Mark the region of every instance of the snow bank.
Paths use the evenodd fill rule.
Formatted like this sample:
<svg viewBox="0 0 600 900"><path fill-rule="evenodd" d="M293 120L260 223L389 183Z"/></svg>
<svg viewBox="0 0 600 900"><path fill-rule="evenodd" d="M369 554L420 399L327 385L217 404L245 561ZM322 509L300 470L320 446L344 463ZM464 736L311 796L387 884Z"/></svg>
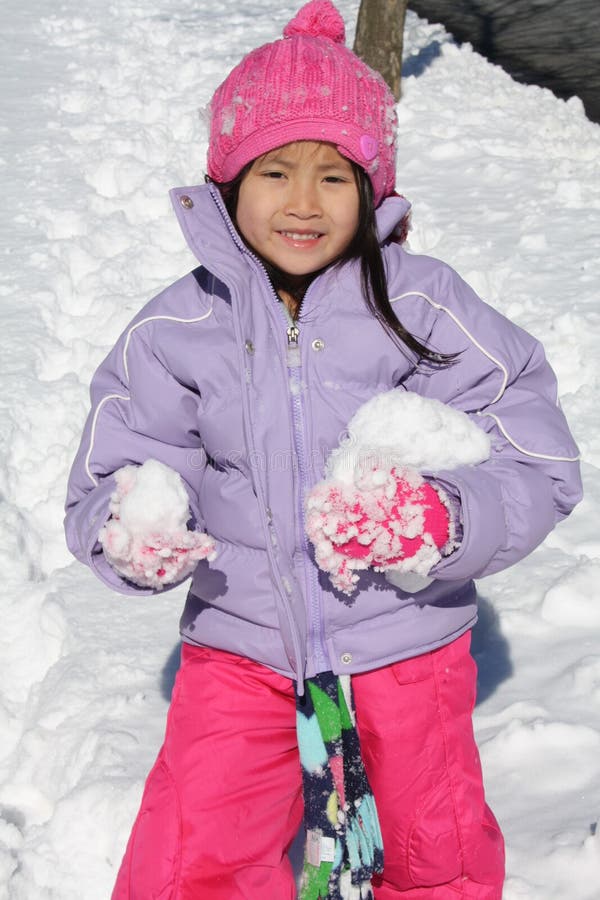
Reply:
<svg viewBox="0 0 600 900"><path fill-rule="evenodd" d="M219 80L244 51L279 33L295 8L261 0L244 3L165 0L160 4L66 0L56 7L35 3L6 5L1 38L6 65L0 174L5 213L0 223L6 248L0 286L4 315L1 333L0 520L4 592L0 660L0 897L12 900L105 900L110 892L146 774L159 747L177 655L177 624L184 590L151 599L133 600L114 595L67 555L60 528L66 476L84 420L90 375L134 312L156 291L194 266L168 206L168 187L202 180L206 132L199 115ZM486 773L489 799L506 832L509 876L503 900L597 900L600 881L599 837L595 831L600 813L600 637L598 629L600 484L599 355L600 128L585 120L579 100L564 103L540 88L521 86L466 47L456 48L443 30L408 14L397 187L414 202L410 248L446 259L491 303L542 339L560 379L561 400L583 450L586 501L527 561L480 584L483 608L495 607L476 632L477 657L487 695L475 718ZM341 0L346 22L354 22L358 3Z"/></svg>

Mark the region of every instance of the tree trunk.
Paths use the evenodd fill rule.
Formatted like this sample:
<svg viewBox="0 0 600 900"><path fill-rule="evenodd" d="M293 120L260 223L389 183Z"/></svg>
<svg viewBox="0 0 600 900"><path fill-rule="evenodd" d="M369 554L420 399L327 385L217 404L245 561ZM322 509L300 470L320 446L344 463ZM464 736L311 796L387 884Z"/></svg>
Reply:
<svg viewBox="0 0 600 900"><path fill-rule="evenodd" d="M368 65L381 73L398 101L400 97L403 37L407 0L361 0L357 23L354 51Z"/></svg>

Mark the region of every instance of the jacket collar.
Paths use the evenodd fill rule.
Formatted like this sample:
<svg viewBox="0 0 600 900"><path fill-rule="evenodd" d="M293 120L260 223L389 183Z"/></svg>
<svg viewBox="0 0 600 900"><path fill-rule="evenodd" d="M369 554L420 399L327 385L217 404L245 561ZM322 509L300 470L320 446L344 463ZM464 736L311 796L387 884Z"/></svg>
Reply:
<svg viewBox="0 0 600 900"><path fill-rule="evenodd" d="M251 253L244 245L226 211L218 189L212 183L198 186L176 188L170 191L170 197L179 223L189 247L200 262L216 276L228 283L245 277L247 263L258 265ZM394 196L383 201L376 213L377 228L380 241L388 239L404 220L410 208L410 204L404 197Z"/></svg>
<svg viewBox="0 0 600 900"><path fill-rule="evenodd" d="M376 220L378 235L381 244L393 235L394 233L399 234L407 230L407 222L411 207L410 203L405 197L398 195L394 195L384 200L376 210Z"/></svg>

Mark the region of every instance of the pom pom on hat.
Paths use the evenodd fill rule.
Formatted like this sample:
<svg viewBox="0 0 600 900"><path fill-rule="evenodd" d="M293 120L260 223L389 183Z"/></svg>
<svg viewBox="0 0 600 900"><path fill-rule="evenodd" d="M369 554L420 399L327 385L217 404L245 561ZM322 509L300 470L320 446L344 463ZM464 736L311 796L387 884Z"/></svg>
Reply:
<svg viewBox="0 0 600 900"><path fill-rule="evenodd" d="M345 44L345 26L341 15L330 0L313 0L307 3L288 24L284 29L283 35L287 38L297 35L305 35L315 37L328 38L335 43Z"/></svg>
<svg viewBox="0 0 600 900"><path fill-rule="evenodd" d="M345 30L342 17L330 0L310 0L285 28L283 38L255 49L242 59L215 92L210 104L211 122L207 166L209 176L218 183L230 182L248 164L262 155L288 143L301 140L328 142L367 173L372 184L375 205L395 190L396 102L382 76L370 68L344 45Z"/></svg>

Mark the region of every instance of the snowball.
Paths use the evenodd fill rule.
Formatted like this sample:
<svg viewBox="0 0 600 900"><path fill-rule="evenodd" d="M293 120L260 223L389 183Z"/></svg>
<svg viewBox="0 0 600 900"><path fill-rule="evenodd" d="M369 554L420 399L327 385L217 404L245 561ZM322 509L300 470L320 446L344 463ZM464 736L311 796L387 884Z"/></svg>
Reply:
<svg viewBox="0 0 600 900"><path fill-rule="evenodd" d="M189 517L188 496L181 478L178 473L157 460L151 459L138 468L129 465L115 474L117 484L127 491L120 500L119 515L121 525L133 534L156 531L166 533L185 527ZM132 470L136 477L134 486L130 486L132 474Z"/></svg>
<svg viewBox="0 0 600 900"><path fill-rule="evenodd" d="M465 413L441 402L399 389L395 389L377 395L360 407L348 424L347 437L330 454L326 467L326 474L347 484L355 483L361 472L376 466L389 470L395 466L412 466L420 470L433 471L480 463L490 456L490 440L487 434Z"/></svg>

